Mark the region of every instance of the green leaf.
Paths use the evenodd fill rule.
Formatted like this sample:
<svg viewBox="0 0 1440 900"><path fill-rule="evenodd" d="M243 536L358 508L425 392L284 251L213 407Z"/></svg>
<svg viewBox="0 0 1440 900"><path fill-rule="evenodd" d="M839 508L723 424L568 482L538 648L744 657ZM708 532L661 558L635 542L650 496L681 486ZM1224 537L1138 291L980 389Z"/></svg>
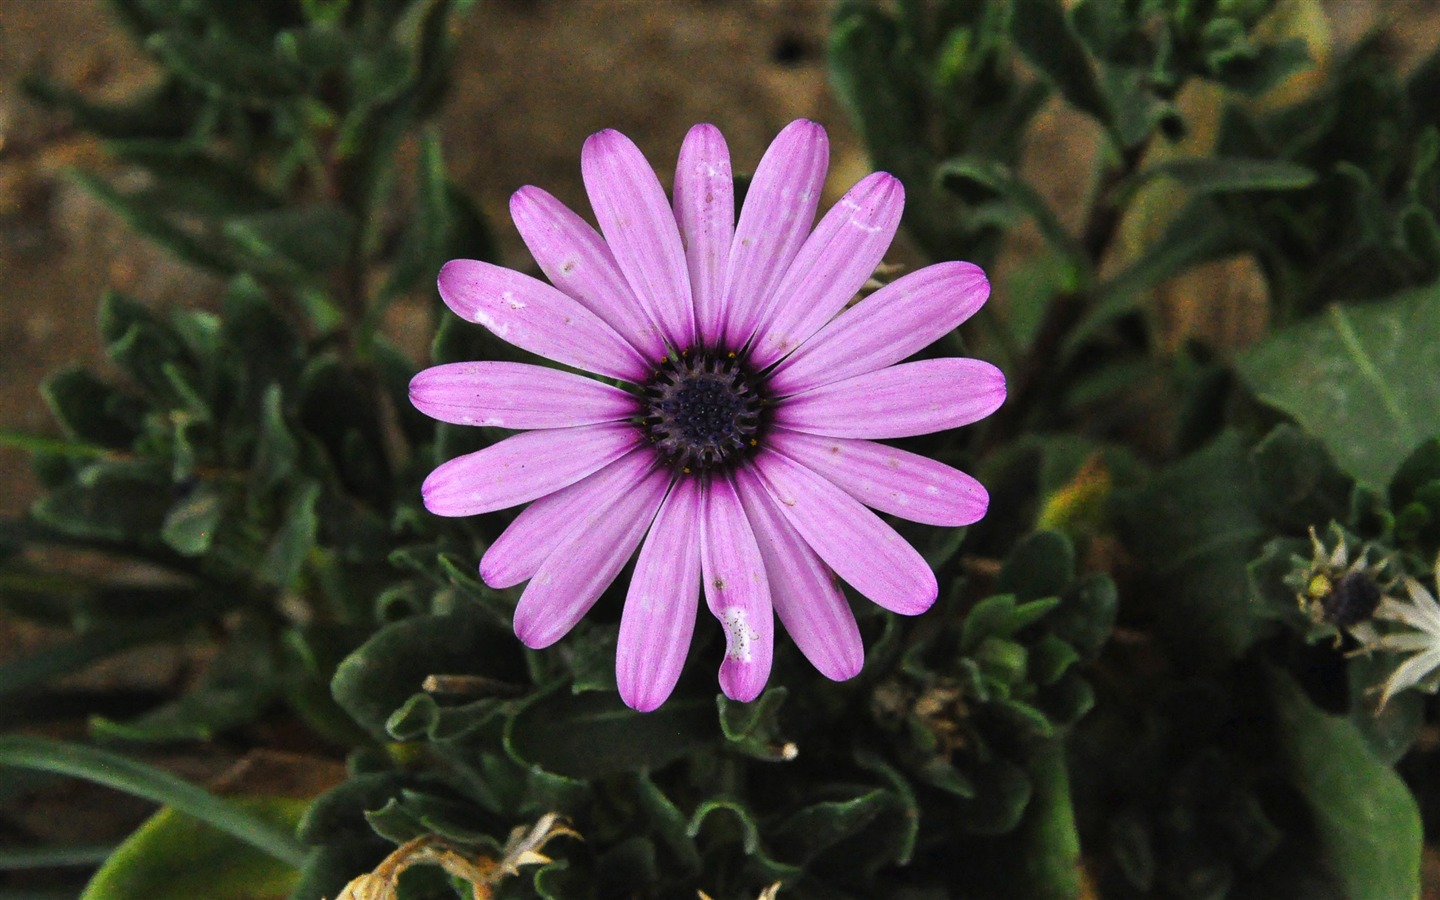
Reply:
<svg viewBox="0 0 1440 900"><path fill-rule="evenodd" d="M1005 759L995 759L966 769L976 789L974 797L956 803L962 817L961 827L969 833L987 835L1007 834L1019 825L1034 791L1027 773L1017 765Z"/></svg>
<svg viewBox="0 0 1440 900"><path fill-rule="evenodd" d="M996 583L996 592L1012 594L1021 601L1057 596L1066 590L1074 576L1075 564L1075 550L1070 540L1059 532L1042 530L1030 534L1017 543L1006 559Z"/></svg>
<svg viewBox="0 0 1440 900"><path fill-rule="evenodd" d="M1032 218L1056 252L1063 255L1071 268L1079 268L1088 265L1086 253L1065 228L1042 195L1023 179L1017 177L1010 168L995 160L975 157L958 157L943 161L938 170L938 176L947 187L977 186L987 192L992 192Z"/></svg>
<svg viewBox="0 0 1440 900"><path fill-rule="evenodd" d="M774 860L762 845L759 826L751 812L743 801L727 797L715 797L704 801L697 806L686 827L686 834L693 838L699 837L705 828L723 836L723 842L730 844L738 843L757 869L767 877L783 880L793 878L803 871L800 867Z"/></svg>
<svg viewBox="0 0 1440 900"><path fill-rule="evenodd" d="M505 744L513 758L525 765L537 765L554 774L587 779L640 769L656 769L714 742L718 737L713 708L708 700L675 698L652 713L639 713L624 705L617 695L593 692L576 694L554 689L528 702L506 726Z"/></svg>
<svg viewBox="0 0 1440 900"><path fill-rule="evenodd" d="M1402 462L1422 442L1440 434L1440 380L1433 376L1440 368L1440 286L1430 286L1381 303L1330 307L1325 314L1281 331L1241 358L1238 370L1248 386L1263 401L1285 412L1326 445L1337 465L1362 484L1381 491Z"/></svg>
<svg viewBox="0 0 1440 900"><path fill-rule="evenodd" d="M385 727L393 712L420 690L429 675L478 675L513 685L529 684L517 639L471 604L461 604L452 614L440 616L419 616L386 626L347 657L338 667L331 687L335 700L358 722L382 740L389 739Z"/></svg>
<svg viewBox="0 0 1440 900"><path fill-rule="evenodd" d="M1246 447L1238 435L1229 431L1200 451L1157 474L1150 484L1119 501L1120 525L1128 546L1149 571L1153 580L1141 595L1151 600L1144 613L1153 617L1174 658L1191 665L1220 666L1238 658L1262 632L1258 606L1252 601L1247 566L1257 554L1268 532L1257 511L1257 491Z"/></svg>
<svg viewBox="0 0 1440 900"><path fill-rule="evenodd" d="M306 480L301 485L291 500L282 526L273 539L258 574L267 582L281 588L289 588L299 576L309 554L316 544L319 524L316 508L322 489L316 481Z"/></svg>
<svg viewBox="0 0 1440 900"><path fill-rule="evenodd" d="M837 13L829 42L830 72L837 94L850 109L869 146L877 152L919 152L925 144L920 138L923 117L915 83L904 74L898 48L900 37L894 21L872 4L844 4Z"/></svg>
<svg viewBox="0 0 1440 900"><path fill-rule="evenodd" d="M1282 191L1299 189L1311 186L1316 180L1316 173L1307 167L1283 160L1231 157L1192 157L1166 161L1149 167L1138 174L1131 187L1161 177L1172 179L1189 190L1198 193L1222 193L1238 191Z"/></svg>
<svg viewBox="0 0 1440 900"><path fill-rule="evenodd" d="M1063 352L1068 357L1115 319L1135 310L1139 299L1148 290L1193 266L1232 254L1243 248L1233 224L1220 210L1212 198L1199 197L1183 208L1166 228L1160 238L1149 245L1139 259L1097 289L1098 300L1066 338Z"/></svg>
<svg viewBox="0 0 1440 900"><path fill-rule="evenodd" d="M653 781L647 772L641 771L635 778L635 792L652 825L654 831L685 872L692 874L700 872L702 863L692 835L686 832L686 819L678 807Z"/></svg>
<svg viewBox="0 0 1440 900"><path fill-rule="evenodd" d="M32 515L39 521L73 537L119 542L139 542L150 539L159 532L169 512L172 495L170 480L146 465L120 462L97 462L82 470L76 480L41 497L32 508Z"/></svg>
<svg viewBox="0 0 1440 900"><path fill-rule="evenodd" d="M911 862L919 835L921 814L918 801L913 787L905 777L876 753L866 750L858 750L855 755L855 762L863 768L879 774L889 786L896 801L898 821L887 839L894 844L893 863L904 867Z"/></svg>
<svg viewBox="0 0 1440 900"><path fill-rule="evenodd" d="M250 471L250 476L260 491L268 491L278 486L295 473L300 455L299 441L292 432L285 416L282 390L280 385L271 383L265 390L262 396L257 443Z"/></svg>
<svg viewBox="0 0 1440 900"><path fill-rule="evenodd" d="M128 448L138 435L142 411L138 402L86 370L71 368L50 375L42 385L41 392L52 412L70 434L80 440L111 449Z"/></svg>
<svg viewBox="0 0 1440 900"><path fill-rule="evenodd" d="M1054 684L1072 665L1080 660L1080 655L1070 644L1052 634L1046 634L1030 648L1030 654L1028 662L1028 677L1038 685L1045 686Z"/></svg>
<svg viewBox="0 0 1440 900"><path fill-rule="evenodd" d="M1407 457L1391 480L1388 491L1391 507L1397 512L1397 536L1404 540L1418 540L1429 546L1440 546L1440 437L1425 442Z"/></svg>
<svg viewBox="0 0 1440 900"><path fill-rule="evenodd" d="M1290 764L1286 772L1311 807L1322 848L1322 857L1348 898L1419 898L1422 826L1415 800L1399 776L1373 755L1349 719L1324 715L1286 673L1272 669L1268 683L1276 706L1281 752Z"/></svg>
<svg viewBox="0 0 1440 900"><path fill-rule="evenodd" d="M111 142L107 147L119 162L149 168L155 183L137 197L156 207L208 217L246 214L274 208L280 200L263 188L239 165L216 157L192 144L161 139Z"/></svg>
<svg viewBox="0 0 1440 900"><path fill-rule="evenodd" d="M1154 74L1150 69L1132 66L1106 65L1101 72L1102 89L1109 100L1114 116L1114 128L1124 145L1133 147L1142 143L1159 128L1169 133L1184 129L1183 119L1174 104L1157 96L1155 91Z"/></svg>
<svg viewBox="0 0 1440 900"><path fill-rule="evenodd" d="M766 689L760 698L748 703L739 702L717 694L720 726L726 739L732 742L762 741L773 740L779 729L778 714L789 694L788 688L780 686Z"/></svg>
<svg viewBox="0 0 1440 900"><path fill-rule="evenodd" d="M58 108L69 114L79 129L92 132L103 138L119 139L149 137L181 137L200 106L198 96L173 79L165 79L151 89L141 91L132 99L116 104L99 104L91 102L81 93L61 86L45 78L29 77L22 80L22 87L26 93L48 107Z"/></svg>
<svg viewBox="0 0 1440 900"><path fill-rule="evenodd" d="M295 67L275 54L246 45L218 27L203 38L177 29L151 35L146 42L146 49L157 56L169 69L204 91L236 95L252 102L272 102L292 95L302 88L301 78Z"/></svg>
<svg viewBox="0 0 1440 900"><path fill-rule="evenodd" d="M1395 661L1386 654L1352 656L1346 666L1351 696L1350 720L1375 757L1387 765L1395 765L1411 748L1425 723L1426 697L1418 691L1403 691L1391 698L1383 709L1376 709L1380 691L1395 667Z"/></svg>
<svg viewBox="0 0 1440 900"><path fill-rule="evenodd" d="M293 208L233 218L225 223L224 232L241 252L264 274L282 277L313 278L344 262L356 224L352 216L336 205Z"/></svg>
<svg viewBox="0 0 1440 900"><path fill-rule="evenodd" d="M495 698L487 698L455 706L442 706L431 694L419 693L414 695L387 720L386 729L391 736L400 741L427 739L434 741L452 740L479 730L494 720L501 711L501 701Z"/></svg>
<svg viewBox="0 0 1440 900"><path fill-rule="evenodd" d="M899 806L897 799L889 790L875 789L847 800L817 803L801 809L776 827L771 836L777 855L806 866L818 855L841 841L861 833L882 814Z"/></svg>
<svg viewBox="0 0 1440 900"><path fill-rule="evenodd" d="M98 325L108 355L148 392L170 400L172 388L170 377L165 374L164 365L184 358L185 344L179 333L142 303L120 292L106 291L101 300L98 313Z"/></svg>
<svg viewBox="0 0 1440 900"><path fill-rule="evenodd" d="M1266 517L1288 531L1302 533L1311 525L1319 527L1333 520L1347 519L1354 483L1336 468L1322 442L1287 423L1272 430L1251 452L1260 492L1261 509Z"/></svg>
<svg viewBox="0 0 1440 900"><path fill-rule="evenodd" d="M997 594L983 599L976 603L967 614L963 624L960 651L964 653L970 653L992 634L999 632L1014 613L1016 599L1010 594Z"/></svg>
<svg viewBox="0 0 1440 900"><path fill-rule="evenodd" d="M1109 638L1113 629L1119 605L1117 590L1111 578L1103 573L1092 573L1080 578L1074 586L1066 592L1060 604L1046 619L1046 626L1051 632L1074 648L1085 661L1093 661Z"/></svg>
<svg viewBox="0 0 1440 900"><path fill-rule="evenodd" d="M1047 76L1072 105L1109 127L1113 118L1109 103L1102 90L1089 54L1072 27L1061 4L1056 0L1015 0L1011 20L1012 35L1017 46L1032 64Z"/></svg>
<svg viewBox="0 0 1440 900"><path fill-rule="evenodd" d="M1082 883L1081 847L1071 798L1070 783L1063 740L1050 740L1040 745L1026 764L1035 793L1026 810L1020 833L1025 850L1010 856L1024 861L1012 875L1019 886L1018 895L1035 900L1071 900L1085 895Z"/></svg>
<svg viewBox="0 0 1440 900"><path fill-rule="evenodd" d="M299 876L298 863L289 863L273 857L202 820L167 808L158 812L131 834L90 880L79 900L190 900L201 897L217 900L250 900L287 895ZM305 799L249 798L231 800L234 807L280 831L292 830L309 803Z"/></svg>
<svg viewBox="0 0 1440 900"><path fill-rule="evenodd" d="M249 275L240 275L229 281L223 305L221 331L217 341L222 345L226 362L234 366L242 385L242 403L247 412L254 410L260 395L275 386L288 387L296 382L305 359L305 347L295 328L281 315L276 301L262 285Z"/></svg>
<svg viewBox="0 0 1440 900"><path fill-rule="evenodd" d="M278 828L270 821L171 774L118 754L88 746L29 736L0 736L0 764L50 772L81 778L168 806L237 839L290 866L298 868L304 862L304 854L291 836L289 828Z"/></svg>
<svg viewBox="0 0 1440 900"><path fill-rule="evenodd" d="M73 176L84 189L117 215L130 227L152 240L184 262L202 269L228 274L234 270L233 261L208 241L193 233L171 218L162 208L140 196L132 196L121 192L97 176L89 173L78 172Z"/></svg>
<svg viewBox="0 0 1440 900"><path fill-rule="evenodd" d="M380 300L367 313L367 321L374 320L385 307L389 300L416 286L422 278L432 276L444 262L451 225L452 208L449 199L449 189L438 131L428 130L421 136L416 191L416 208L392 266L388 279L379 294Z"/></svg>
<svg viewBox="0 0 1440 900"><path fill-rule="evenodd" d="M213 485L202 484L172 507L167 515L162 528L161 537L172 549L184 556L202 556L209 548L225 511L222 493Z"/></svg>

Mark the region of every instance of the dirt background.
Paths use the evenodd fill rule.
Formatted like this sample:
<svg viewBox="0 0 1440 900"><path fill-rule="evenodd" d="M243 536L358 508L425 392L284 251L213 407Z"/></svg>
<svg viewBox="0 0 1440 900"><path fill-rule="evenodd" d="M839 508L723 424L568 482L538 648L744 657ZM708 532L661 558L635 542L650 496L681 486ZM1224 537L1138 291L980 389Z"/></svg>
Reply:
<svg viewBox="0 0 1440 900"><path fill-rule="evenodd" d="M458 22L458 69L442 120L446 157L453 174L488 214L506 263L523 268L531 263L506 214L509 194L524 183L544 186L570 205L585 209L578 154L586 135L605 127L618 128L638 142L667 184L683 135L694 122L713 121L725 133L737 171L751 169L776 131L798 116L825 123L832 141L830 201L868 170L862 147L827 85L823 54L831 0L484 0ZM75 166L110 171L98 144L26 101L16 83L25 73L45 73L100 98L124 98L153 77L151 66L114 24L103 0L0 0L0 429L57 433L36 387L48 372L77 363L103 365L95 327L95 304L107 284L159 305L212 301L221 287L138 239L66 177ZM1092 143L1076 117L1057 107L1048 111L1032 142L1026 169L1044 174L1041 187L1068 223L1080 216ZM71 784L26 811L32 833L73 841L112 840L145 814L145 804ZM1440 5L1426 0L1332 0L1324 5L1336 45L1345 46L1378 22L1389 28L1402 55L1412 57L1437 39ZM185 660L177 651L154 651L142 658L126 658L90 675L92 683L161 688L184 676ZM1257 334L1256 296L1245 288L1244 272L1230 273L1231 297L1205 304L1200 323L1243 343ZM0 448L0 516L21 513L37 494L23 453ZM202 780L226 767L234 757L212 748L177 754L169 763L183 773ZM46 642L47 634L0 623L0 662ZM410 326L403 306L393 322L403 334ZM1182 323L1188 320L1183 297L1175 309Z"/></svg>

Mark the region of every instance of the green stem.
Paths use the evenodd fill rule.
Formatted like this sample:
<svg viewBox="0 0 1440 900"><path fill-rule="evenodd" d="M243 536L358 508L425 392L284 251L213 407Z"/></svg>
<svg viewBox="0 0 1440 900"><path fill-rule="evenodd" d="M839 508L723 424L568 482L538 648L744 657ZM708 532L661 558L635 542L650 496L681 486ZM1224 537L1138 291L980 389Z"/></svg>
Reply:
<svg viewBox="0 0 1440 900"><path fill-rule="evenodd" d="M1023 854L1025 887L1020 894L1033 900L1075 900L1082 895L1081 850L1070 795L1069 779L1063 738L1055 738L1043 744L1029 760L1028 770L1034 791L1023 827L1027 846Z"/></svg>

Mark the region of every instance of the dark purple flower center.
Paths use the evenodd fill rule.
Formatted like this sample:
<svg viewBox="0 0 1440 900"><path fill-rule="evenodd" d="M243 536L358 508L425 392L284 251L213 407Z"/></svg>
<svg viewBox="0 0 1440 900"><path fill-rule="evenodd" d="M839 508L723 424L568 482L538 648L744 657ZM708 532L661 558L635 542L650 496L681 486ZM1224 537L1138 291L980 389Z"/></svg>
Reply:
<svg viewBox="0 0 1440 900"><path fill-rule="evenodd" d="M1324 617L1327 621L1340 626L1354 626L1369 619L1379 606L1382 596L1381 588L1365 573L1357 571L1344 575L1321 601Z"/></svg>
<svg viewBox="0 0 1440 900"><path fill-rule="evenodd" d="M668 463L685 472L703 471L733 464L756 448L765 402L757 380L733 353L694 350L663 362L644 388L645 424L650 439Z"/></svg>

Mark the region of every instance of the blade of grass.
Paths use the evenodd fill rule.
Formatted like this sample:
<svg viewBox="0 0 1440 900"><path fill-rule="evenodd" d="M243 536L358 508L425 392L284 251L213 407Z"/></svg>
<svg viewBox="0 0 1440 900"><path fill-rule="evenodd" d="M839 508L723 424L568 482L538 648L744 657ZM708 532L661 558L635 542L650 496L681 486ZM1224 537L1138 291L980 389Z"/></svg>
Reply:
<svg viewBox="0 0 1440 900"><path fill-rule="evenodd" d="M42 770L77 777L156 802L194 817L296 868L303 866L306 855L293 837L201 788L167 772L121 755L97 748L32 736L16 735L0 737L0 764Z"/></svg>
<svg viewBox="0 0 1440 900"><path fill-rule="evenodd" d="M31 869L44 869L68 867L94 867L105 861L116 848L110 845L72 845L68 846L49 846L14 848L0 848L0 871L9 871Z"/></svg>

